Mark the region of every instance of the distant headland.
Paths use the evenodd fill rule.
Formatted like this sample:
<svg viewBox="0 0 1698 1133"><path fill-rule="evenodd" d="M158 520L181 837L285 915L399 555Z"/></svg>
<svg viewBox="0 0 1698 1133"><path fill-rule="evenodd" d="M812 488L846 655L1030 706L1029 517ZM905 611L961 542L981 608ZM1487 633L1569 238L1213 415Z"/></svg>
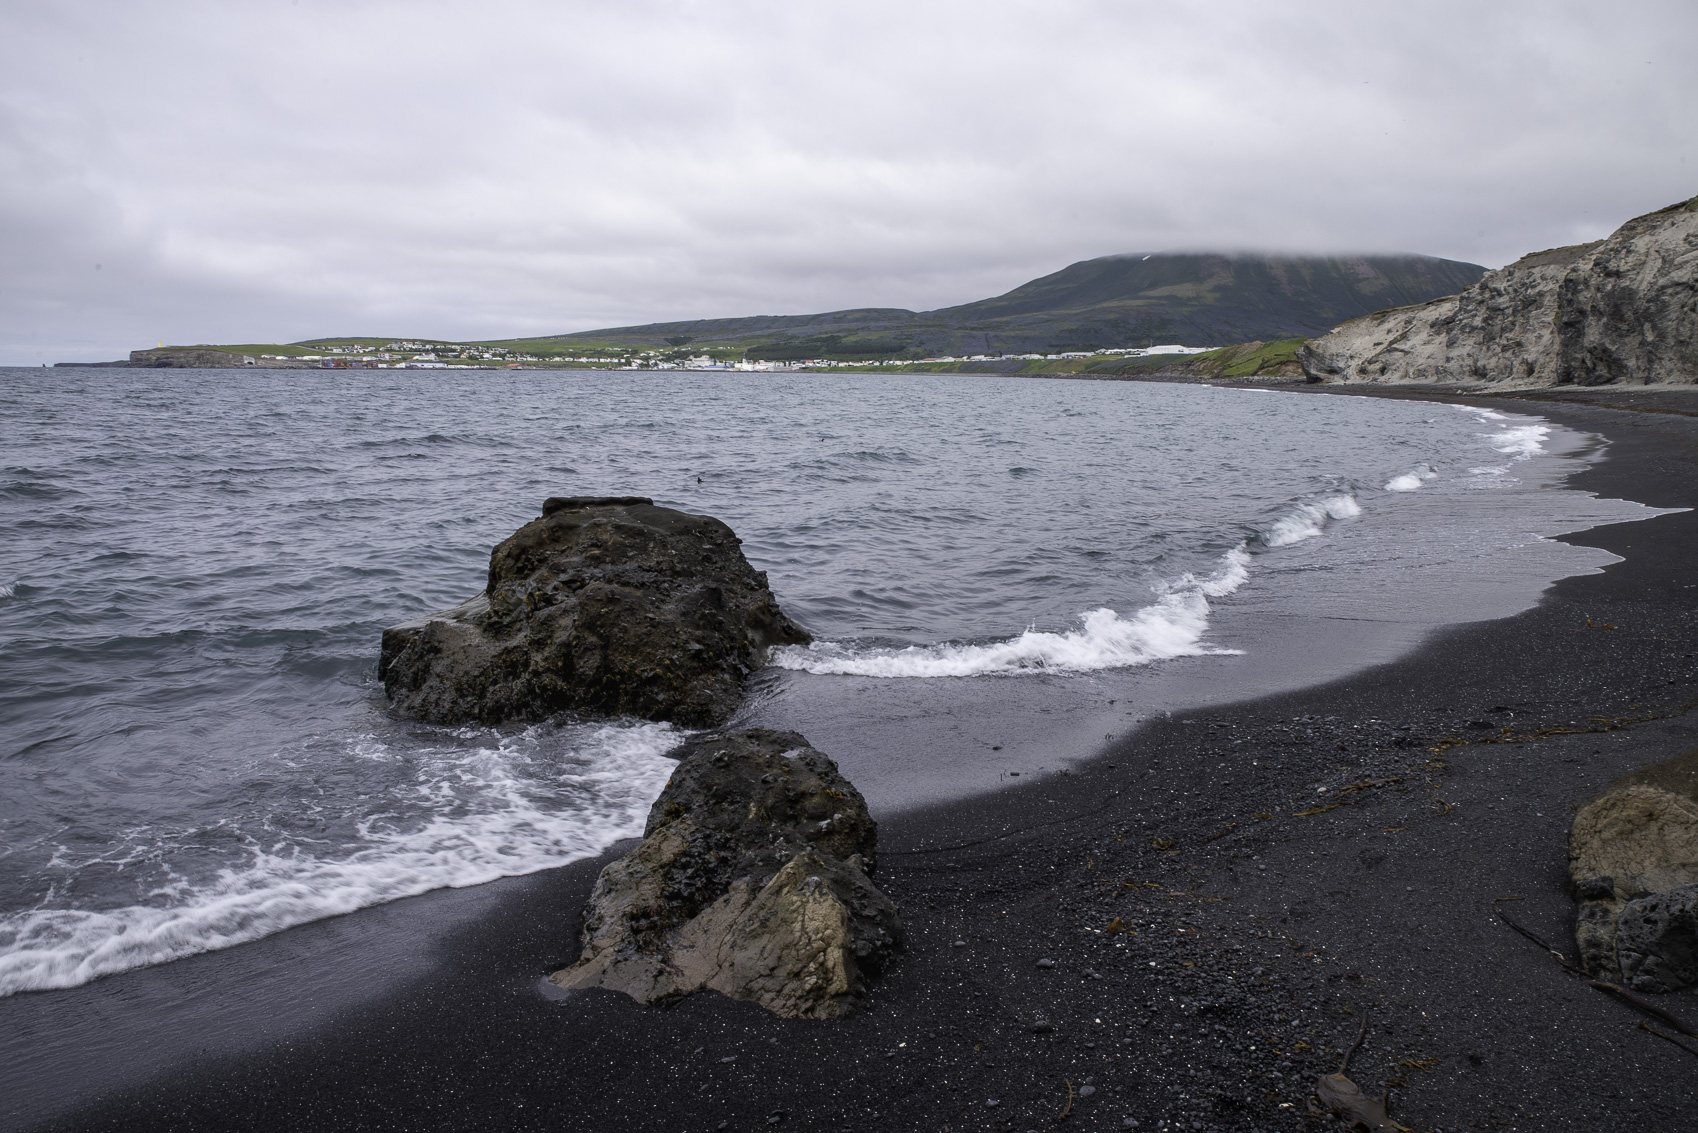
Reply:
<svg viewBox="0 0 1698 1133"><path fill-rule="evenodd" d="M1291 370L1297 345L1353 317L1456 293L1481 279L1485 267L1425 256L1286 257L1203 253L1151 253L1108 256L1076 263L992 299L926 312L873 307L816 314L667 322L530 338L465 342L440 339L357 336L317 338L289 344L173 345L135 351L124 364L141 367L540 367L658 369L782 369L842 366L930 370L971 369L1022 372L1134 371L1173 365L1175 356L1256 342L1251 370L1275 361ZM1263 343L1280 343L1277 351L1261 350Z"/></svg>
<svg viewBox="0 0 1698 1133"><path fill-rule="evenodd" d="M659 323L523 339L459 342L433 339L325 338L289 344L160 346L107 365L158 367L612 368L634 370L745 370L818 369L1073 375L1102 378L1281 379L1320 384L1422 384L1476 391L1698 382L1698 313L1690 299L1698 287L1698 197L1629 220L1604 240L1529 254L1500 270L1425 256L1285 257L1191 253L1117 255L1082 261L991 299L928 312L884 309Z"/></svg>

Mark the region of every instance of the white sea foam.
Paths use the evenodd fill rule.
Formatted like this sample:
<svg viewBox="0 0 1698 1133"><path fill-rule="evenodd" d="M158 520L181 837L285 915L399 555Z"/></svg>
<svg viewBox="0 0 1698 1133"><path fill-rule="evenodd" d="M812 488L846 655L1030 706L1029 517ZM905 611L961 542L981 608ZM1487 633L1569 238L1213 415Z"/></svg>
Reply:
<svg viewBox="0 0 1698 1133"><path fill-rule="evenodd" d="M1490 435L1488 439L1496 450L1517 459L1526 459L1544 451L1544 442L1550 431L1548 426L1535 424L1509 427Z"/></svg>
<svg viewBox="0 0 1698 1133"><path fill-rule="evenodd" d="M666 724L586 727L575 741L575 770L545 784L528 780L502 745L464 750L452 767L431 766L412 793L442 802L437 813L401 829L387 829L380 814L360 824L361 841L337 854L297 842L251 846L248 861L154 895L158 902L99 911L40 908L0 918L0 994L75 986L105 975L251 941L293 926L440 888L463 887L549 868L597 854L617 839L640 835L649 808L676 764L664 755L686 737ZM580 788L571 806L553 811L538 802L563 786ZM366 758L381 757L381 743L369 740L357 745Z"/></svg>
<svg viewBox="0 0 1698 1133"><path fill-rule="evenodd" d="M1533 423L1507 426L1492 434L1485 434L1487 441L1498 451L1517 459L1527 459L1544 451L1544 442L1550 432L1550 427L1544 424ZM1483 423L1507 422L1515 419L1509 415L1490 409L1459 405L1452 407L1472 415Z"/></svg>
<svg viewBox="0 0 1698 1133"><path fill-rule="evenodd" d="M1407 492L1418 490L1427 481L1436 476L1436 471L1430 465L1426 465L1404 474L1395 477L1384 486L1386 491Z"/></svg>
<svg viewBox="0 0 1698 1133"><path fill-rule="evenodd" d="M10 584L0 585L0 598L10 598L15 596L16 588L16 583Z"/></svg>
<svg viewBox="0 0 1698 1133"><path fill-rule="evenodd" d="M1174 657L1237 652L1209 647L1202 642L1209 623L1209 598L1227 595L1248 580L1250 555L1242 545L1225 554L1217 571L1201 579L1189 573L1161 588L1158 600L1124 617L1106 606L1083 613L1077 630L1050 632L1030 628L1014 639L986 644L946 643L897 649L858 649L830 641L774 649L771 662L780 667L820 674L920 678L1044 672L1084 672L1139 665Z"/></svg>
<svg viewBox="0 0 1698 1133"><path fill-rule="evenodd" d="M1268 547L1287 546L1313 538L1323 533L1329 520L1352 518L1361 514L1361 507L1352 496L1340 495L1313 502L1301 504L1290 514L1276 521L1259 536L1260 543Z"/></svg>
<svg viewBox="0 0 1698 1133"><path fill-rule="evenodd" d="M948 643L900 648L863 648L830 641L773 649L769 661L777 667L826 675L848 675L887 678L926 678L1050 672L1084 672L1135 666L1176 657L1236 653L1205 644L1211 599L1231 594L1248 580L1251 556L1245 543L1224 554L1218 568L1203 579L1189 573L1158 588L1158 600L1125 616L1105 606L1081 614L1079 629L1056 632L1030 628L1015 638L984 644ZM1303 503L1258 534L1253 541L1270 548L1289 546L1322 534L1329 521L1359 516L1362 508L1349 494Z"/></svg>

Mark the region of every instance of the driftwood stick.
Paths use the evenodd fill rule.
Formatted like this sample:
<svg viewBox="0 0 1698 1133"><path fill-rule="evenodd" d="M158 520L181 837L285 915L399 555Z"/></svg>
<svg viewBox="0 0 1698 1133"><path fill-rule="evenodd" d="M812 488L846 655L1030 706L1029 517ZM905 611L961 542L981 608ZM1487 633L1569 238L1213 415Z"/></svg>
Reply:
<svg viewBox="0 0 1698 1133"><path fill-rule="evenodd" d="M1500 921L1547 952L1570 974L1586 980L1588 986L1617 998L1633 1008L1665 1024L1682 1035L1698 1038L1698 1033L1669 1011L1648 1001L1615 983L1588 978L1584 971L1568 961L1565 955L1551 946L1529 930L1518 924L1502 912L1500 902L1519 898L1498 898L1493 901L1493 911Z"/></svg>
<svg viewBox="0 0 1698 1133"><path fill-rule="evenodd" d="M1535 944L1554 958L1565 970L1577 975L1582 974L1576 966L1570 963L1565 954L1556 949L1529 930L1510 919L1503 911L1500 903L1507 900L1518 900L1522 898L1498 898L1493 901L1493 910L1498 919L1507 926Z"/></svg>
<svg viewBox="0 0 1698 1133"><path fill-rule="evenodd" d="M1698 1058L1698 1051L1675 1037L1664 1033L1651 1026L1647 1021L1642 1020L1639 1024L1639 1028L1679 1047Z"/></svg>
<svg viewBox="0 0 1698 1133"><path fill-rule="evenodd" d="M1347 1073L1349 1063L1364 1042L1369 1021L1369 1011L1364 1007L1362 1021L1357 1038L1350 1048L1345 1053L1341 1061L1338 1073L1342 1075Z"/></svg>
<svg viewBox="0 0 1698 1133"><path fill-rule="evenodd" d="M1617 984L1596 980L1587 980L1588 986L1619 998L1635 1009L1660 1021L1685 1036L1698 1037L1697 1033L1669 1011L1638 996Z"/></svg>

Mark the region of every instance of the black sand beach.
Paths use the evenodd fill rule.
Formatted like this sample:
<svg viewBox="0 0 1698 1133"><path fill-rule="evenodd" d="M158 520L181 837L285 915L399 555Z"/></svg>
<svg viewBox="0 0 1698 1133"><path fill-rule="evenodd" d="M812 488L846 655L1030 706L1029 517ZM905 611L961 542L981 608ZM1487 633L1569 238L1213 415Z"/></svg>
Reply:
<svg viewBox="0 0 1698 1133"><path fill-rule="evenodd" d="M1572 947L1564 838L1572 809L1624 771L1698 746L1698 513L1684 513L1570 536L1626 558L1602 574L1565 580L1525 614L1445 631L1409 657L1327 686L1149 724L1080 771L883 822L878 882L903 908L910 952L876 987L869 1014L842 1024L792 1022L707 994L659 1011L601 991L547 999L538 981L576 956L577 913L602 861L365 911L234 949L73 989L0 1000L5 1060L0 1119L7 1127L76 1130L687 1130L1082 1129L1286 1130L1343 1126L1303 1116L1315 1075L1333 1070L1368 1011L1369 1033L1350 1074L1373 1092L1390 1085L1392 1114L1414 1129L1687 1130L1698 1112L1698 1057L1640 1028L1636 1012L1568 975L1544 952L1494 918L1493 902L1558 949ZM1609 453L1574 485L1663 507L1698 507L1698 391L1518 397L1519 407L1610 438ZM1659 1001L1698 1025L1698 992Z"/></svg>

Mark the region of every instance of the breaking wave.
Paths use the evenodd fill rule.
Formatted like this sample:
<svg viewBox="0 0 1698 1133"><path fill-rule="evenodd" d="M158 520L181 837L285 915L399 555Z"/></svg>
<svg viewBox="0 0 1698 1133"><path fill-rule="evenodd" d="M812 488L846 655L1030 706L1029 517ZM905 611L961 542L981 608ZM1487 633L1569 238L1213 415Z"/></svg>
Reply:
<svg viewBox="0 0 1698 1133"><path fill-rule="evenodd" d="M1083 613L1079 629L1052 633L1030 628L1014 639L986 644L945 643L896 649L862 649L828 641L774 649L770 662L780 667L820 674L880 677L954 677L1031 672L1084 672L1137 665L1180 656L1233 652L1206 647L1201 641L1208 626L1209 598L1225 595L1240 587L1248 577L1249 553L1241 547L1228 552L1217 571L1201 580L1189 574L1166 588L1157 601L1125 617L1106 606Z"/></svg>
<svg viewBox="0 0 1698 1133"><path fill-rule="evenodd" d="M1029 673L1077 673L1135 666L1178 657L1237 653L1206 644L1211 600L1233 593L1250 578L1251 542L1270 548L1287 546L1321 535L1329 521L1357 516L1362 510L1352 496L1339 495L1304 504L1224 555L1215 571L1201 579L1191 572L1158 588L1158 600L1125 616L1105 606L1080 614L1078 628L1057 632L1031 627L1013 639L981 644L949 642L901 648L869 648L828 641L773 649L769 661L777 667L817 674L893 678L927 678Z"/></svg>
<svg viewBox="0 0 1698 1133"><path fill-rule="evenodd" d="M1395 477L1384 486L1386 491L1405 492L1418 490L1425 482L1431 479L1436 475L1436 471L1429 464L1410 472Z"/></svg>
<svg viewBox="0 0 1698 1133"><path fill-rule="evenodd" d="M0 995L76 986L106 975L244 943L301 924L442 888L458 888L555 867L598 854L617 839L641 835L649 808L676 764L664 756L686 736L665 724L582 726L572 735L569 768L530 769L536 729L489 747L445 748L424 761L419 778L381 800L360 823L358 841L331 851L319 839L289 838L266 843L251 839L246 862L219 870L215 877L156 891L153 902L103 910L40 908L0 917ZM402 758L368 736L351 756L379 760ZM415 811L413 820L396 825L397 811ZM148 847L134 846L136 856L146 856Z"/></svg>
<svg viewBox="0 0 1698 1133"><path fill-rule="evenodd" d="M1299 505L1295 511L1276 522L1258 536L1260 542L1267 547L1284 547L1322 535L1329 520L1352 518L1361 514L1361 507L1352 496L1340 495L1317 501Z"/></svg>

